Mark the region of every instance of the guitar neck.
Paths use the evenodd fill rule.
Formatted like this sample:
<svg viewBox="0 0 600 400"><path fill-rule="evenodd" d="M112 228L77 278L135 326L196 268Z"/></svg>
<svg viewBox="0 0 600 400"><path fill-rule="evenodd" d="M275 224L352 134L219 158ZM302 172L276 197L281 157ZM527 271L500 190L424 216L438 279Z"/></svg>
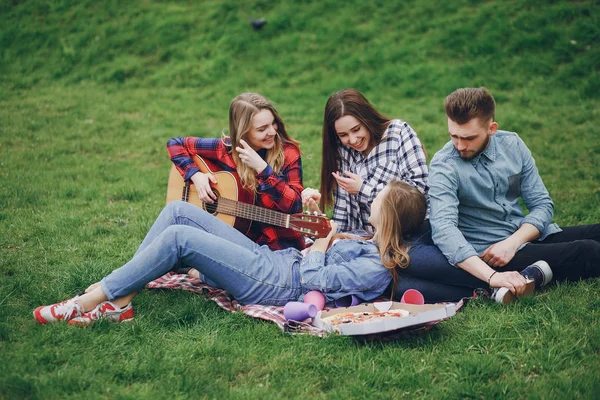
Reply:
<svg viewBox="0 0 600 400"><path fill-rule="evenodd" d="M289 228L290 223L289 222L290 216L284 213L250 204L245 203L222 197L218 197L216 211L226 214L247 219L285 228Z"/></svg>

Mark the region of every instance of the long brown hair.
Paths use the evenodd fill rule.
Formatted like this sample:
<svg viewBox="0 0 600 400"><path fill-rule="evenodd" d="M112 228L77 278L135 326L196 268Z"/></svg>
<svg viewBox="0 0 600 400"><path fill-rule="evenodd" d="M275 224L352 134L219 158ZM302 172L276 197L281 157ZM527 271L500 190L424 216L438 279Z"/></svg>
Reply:
<svg viewBox="0 0 600 400"><path fill-rule="evenodd" d="M391 271L393 281L392 292L393 294L399 277L396 267L405 268L410 264L410 258L408 253L410 246L404 240L405 236L414 232L420 227L425 218L427 207L427 202L423 193L418 189L405 182L398 180L393 180L388 183L386 187L387 192L381 202L381 207L379 211L379 223L373 239L378 243L378 249L383 265ZM341 233L333 236L333 238L355 239L360 237Z"/></svg>
<svg viewBox="0 0 600 400"><path fill-rule="evenodd" d="M232 155L237 167L237 171L243 187L248 190L254 193L256 191L257 181L254 171L241 162L236 147L240 146L240 138L247 141L246 137L252 125L252 120L255 115L261 111L266 109L272 113L277 127L277 135L275 135L275 143L273 147L267 150L266 161L273 169L277 173L282 169L285 160L284 155L283 143L290 143L299 147L299 142L293 139L287 132L283 121L274 107L271 102L261 95L256 93L243 93L232 100L229 110L229 136L232 148Z"/></svg>
<svg viewBox="0 0 600 400"><path fill-rule="evenodd" d="M334 93L330 96L325 106L322 137L322 163L320 191L322 195L319 207L323 210L333 202L333 190L336 182L331 173L339 170L341 166L341 161L338 149L342 145L335 129L335 121L347 115L351 115L360 121L370 133L370 145L375 146L379 143L391 120L377 111L360 92L351 88L347 88Z"/></svg>

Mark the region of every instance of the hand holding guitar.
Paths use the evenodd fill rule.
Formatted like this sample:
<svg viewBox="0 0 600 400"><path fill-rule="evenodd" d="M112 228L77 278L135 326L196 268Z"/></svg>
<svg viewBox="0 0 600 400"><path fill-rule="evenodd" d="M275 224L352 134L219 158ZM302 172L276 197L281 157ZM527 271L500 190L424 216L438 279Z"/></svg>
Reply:
<svg viewBox="0 0 600 400"><path fill-rule="evenodd" d="M317 212L319 215L323 213L320 210L317 202L321 199L321 194L315 189L311 188L307 188L302 191L301 195L302 201L303 206L306 206L311 213Z"/></svg>
<svg viewBox="0 0 600 400"><path fill-rule="evenodd" d="M195 186L199 197L202 202L213 204L217 197L212 190L210 183L216 184L217 180L212 174L208 173L198 172L192 175L191 179Z"/></svg>
<svg viewBox="0 0 600 400"><path fill-rule="evenodd" d="M256 173L260 173L266 168L268 164L263 160L257 152L253 149L242 139L240 139L240 143L242 147L236 147L236 151L238 152L240 160L248 167L254 169Z"/></svg>

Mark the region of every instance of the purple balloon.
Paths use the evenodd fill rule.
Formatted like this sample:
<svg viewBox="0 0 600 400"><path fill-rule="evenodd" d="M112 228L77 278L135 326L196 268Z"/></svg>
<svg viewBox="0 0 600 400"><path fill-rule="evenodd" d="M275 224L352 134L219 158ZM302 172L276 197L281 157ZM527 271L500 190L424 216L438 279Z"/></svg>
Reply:
<svg viewBox="0 0 600 400"><path fill-rule="evenodd" d="M353 295L348 295L336 300L335 299L335 303L336 307L346 307L355 306L361 303L360 299L357 297Z"/></svg>
<svg viewBox="0 0 600 400"><path fill-rule="evenodd" d="M293 301L295 302L288 302L284 307L284 315L286 320L303 321L308 318L312 318L316 316L317 312L317 307L313 304L301 302Z"/></svg>

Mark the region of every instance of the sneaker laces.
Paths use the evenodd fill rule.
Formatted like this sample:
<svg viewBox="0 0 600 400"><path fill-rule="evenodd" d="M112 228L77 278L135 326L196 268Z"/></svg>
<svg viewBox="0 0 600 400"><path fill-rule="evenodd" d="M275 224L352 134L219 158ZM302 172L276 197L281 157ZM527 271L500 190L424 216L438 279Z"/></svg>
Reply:
<svg viewBox="0 0 600 400"><path fill-rule="evenodd" d="M83 310L81 306L77 300L73 298L62 302L57 304L50 309L52 315L57 319L61 319L69 320L73 318L77 317L81 315Z"/></svg>
<svg viewBox="0 0 600 400"><path fill-rule="evenodd" d="M110 312L115 312L117 313L124 312L126 307L119 307L110 301L106 301L99 304L93 309L89 311L84 313L73 322L76 323L89 323L100 320L106 317L110 317L105 313Z"/></svg>

